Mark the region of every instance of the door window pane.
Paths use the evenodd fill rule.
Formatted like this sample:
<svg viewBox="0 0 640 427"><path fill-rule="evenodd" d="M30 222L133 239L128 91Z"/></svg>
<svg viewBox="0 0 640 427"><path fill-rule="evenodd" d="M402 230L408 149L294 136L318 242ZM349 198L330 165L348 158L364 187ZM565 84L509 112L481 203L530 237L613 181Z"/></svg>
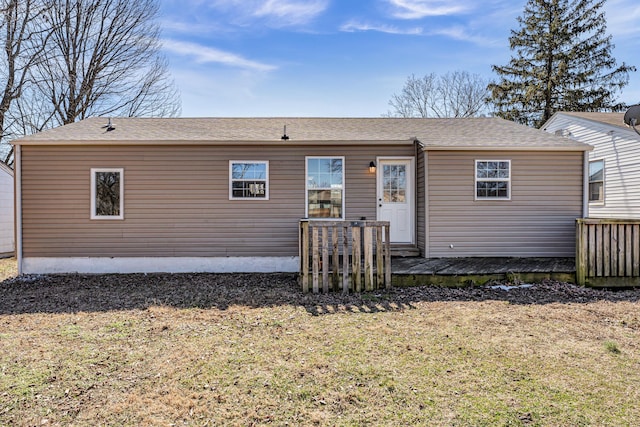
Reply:
<svg viewBox="0 0 640 427"><path fill-rule="evenodd" d="M385 164L383 167L383 199L385 203L406 203L406 165L389 165Z"/></svg>

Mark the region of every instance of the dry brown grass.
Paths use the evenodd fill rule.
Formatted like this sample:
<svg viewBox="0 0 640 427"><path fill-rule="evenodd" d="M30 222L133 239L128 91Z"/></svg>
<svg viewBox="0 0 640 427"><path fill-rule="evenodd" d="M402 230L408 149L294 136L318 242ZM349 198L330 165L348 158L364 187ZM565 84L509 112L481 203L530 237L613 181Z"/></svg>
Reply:
<svg viewBox="0 0 640 427"><path fill-rule="evenodd" d="M15 277L17 274L17 266L15 258L0 258L0 282L8 278Z"/></svg>
<svg viewBox="0 0 640 427"><path fill-rule="evenodd" d="M61 276L3 280L0 291L0 425L152 426L257 425L537 425L552 426L640 424L640 315L639 292L614 293L551 285L526 291L416 289L349 297L300 295L292 276L133 275L129 276ZM15 275L0 260L0 278Z"/></svg>

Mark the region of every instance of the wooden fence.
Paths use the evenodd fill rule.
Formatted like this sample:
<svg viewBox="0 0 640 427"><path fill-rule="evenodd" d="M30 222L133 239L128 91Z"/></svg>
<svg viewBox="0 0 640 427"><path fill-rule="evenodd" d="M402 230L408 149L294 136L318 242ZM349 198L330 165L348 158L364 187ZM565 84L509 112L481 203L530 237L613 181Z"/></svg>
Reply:
<svg viewBox="0 0 640 427"><path fill-rule="evenodd" d="M302 288L305 293L311 289L314 293L320 292L320 282L324 293L334 290L342 289L343 293L348 293L349 289L356 292L364 291L391 287L391 266L389 221L334 221L300 220L300 268Z"/></svg>
<svg viewBox="0 0 640 427"><path fill-rule="evenodd" d="M604 219L597 219L588 218L577 220L576 256L576 280L578 284L599 287L615 287L640 286L640 220Z"/></svg>

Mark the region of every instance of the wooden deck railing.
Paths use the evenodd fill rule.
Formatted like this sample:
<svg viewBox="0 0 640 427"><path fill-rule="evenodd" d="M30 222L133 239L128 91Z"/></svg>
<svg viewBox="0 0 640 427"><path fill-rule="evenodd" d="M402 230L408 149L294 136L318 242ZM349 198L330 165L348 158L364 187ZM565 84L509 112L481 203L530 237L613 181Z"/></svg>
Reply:
<svg viewBox="0 0 640 427"><path fill-rule="evenodd" d="M309 292L310 288L315 293L320 292L320 284L324 293L334 290L342 289L343 293L348 293L349 289L360 293L363 289L363 281L365 291L391 287L391 266L389 221L334 221L300 220L300 271L303 292Z"/></svg>
<svg viewBox="0 0 640 427"><path fill-rule="evenodd" d="M576 280L577 284L602 287L629 286L640 286L640 220L612 219L597 219L588 218L577 220L576 257Z"/></svg>

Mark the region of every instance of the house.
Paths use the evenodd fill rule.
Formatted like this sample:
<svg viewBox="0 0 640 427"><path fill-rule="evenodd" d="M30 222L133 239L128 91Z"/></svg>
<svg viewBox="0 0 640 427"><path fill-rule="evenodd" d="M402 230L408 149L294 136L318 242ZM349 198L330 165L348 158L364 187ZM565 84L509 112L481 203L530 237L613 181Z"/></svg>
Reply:
<svg viewBox="0 0 640 427"><path fill-rule="evenodd" d="M391 221L391 244L414 246L422 257L478 257L489 256L554 257L573 256L575 248L575 219L583 216L584 162L590 146L497 118L447 119L341 118L116 118L91 118L14 141L17 188L17 249L19 270L23 273L72 272L296 272L299 267L299 219L304 218L348 220L374 219Z"/></svg>
<svg viewBox="0 0 640 427"><path fill-rule="evenodd" d="M572 112L557 112L541 128L547 132L567 137L572 140L587 143L595 148L589 154L589 190L585 195L588 201L589 217L600 218L640 219L640 136L623 122L624 113Z"/></svg>
<svg viewBox="0 0 640 427"><path fill-rule="evenodd" d="M13 255L15 247L14 230L14 173L12 169L2 162L0 162L0 256L8 256Z"/></svg>

